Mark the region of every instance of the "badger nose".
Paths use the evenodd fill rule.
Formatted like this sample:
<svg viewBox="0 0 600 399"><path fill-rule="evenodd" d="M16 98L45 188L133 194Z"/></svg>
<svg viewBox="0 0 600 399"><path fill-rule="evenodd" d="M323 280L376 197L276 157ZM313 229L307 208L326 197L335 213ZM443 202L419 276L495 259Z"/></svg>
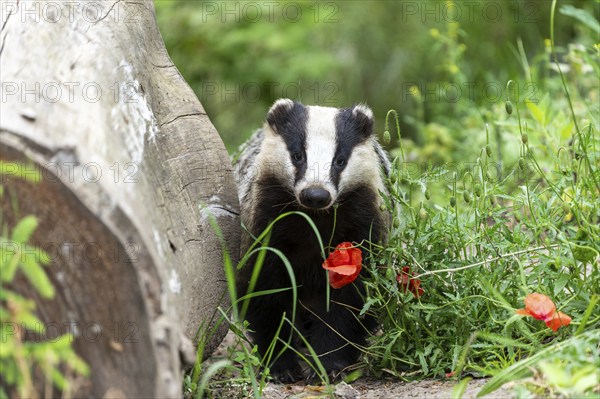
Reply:
<svg viewBox="0 0 600 399"><path fill-rule="evenodd" d="M314 187L310 187L312 188L307 188L301 191L300 196L300 200L301 204L307 207L315 209L321 209L327 207L331 200L331 194L326 190L322 188Z"/></svg>

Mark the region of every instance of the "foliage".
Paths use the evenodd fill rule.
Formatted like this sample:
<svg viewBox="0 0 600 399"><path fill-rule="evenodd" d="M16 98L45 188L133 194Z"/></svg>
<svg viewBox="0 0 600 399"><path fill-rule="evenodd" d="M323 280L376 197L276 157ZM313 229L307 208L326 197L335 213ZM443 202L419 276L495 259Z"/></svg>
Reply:
<svg viewBox="0 0 600 399"><path fill-rule="evenodd" d="M68 396L70 388L69 374L87 375L89 371L87 366L71 348L72 337L70 333L45 341L23 339L28 333L38 337L46 337L46 326L35 314L35 302L15 292L10 285L20 272L44 300L54 298L55 290L43 268L51 259L45 251L30 244L30 240L38 225L38 220L34 215L24 216L11 230L3 223L0 238L0 330L0 379L15 391L12 396L25 397L32 397L35 392L34 387L36 379L43 375L43 387L48 395L52 395L53 386ZM17 176L30 182L39 181L39 176L34 176L30 170L26 173L24 168L20 164L0 162L0 176ZM0 397L7 398L9 394L0 387Z"/></svg>
<svg viewBox="0 0 600 399"><path fill-rule="evenodd" d="M484 109L503 99L497 93L504 94L500 85L528 68L523 52L537 54L545 50L543 39L549 30L549 3L522 0L506 2L487 0L466 5L459 2L371 1L367 4L359 1L309 2L305 1L257 2L234 2L156 0L157 19L171 57L204 106L231 153L263 122L266 111L276 98L287 97L307 103L343 107L364 101L372 107L379 126L383 125L385 112L390 108L398 109L402 115L400 122L405 137L414 138L420 144L429 143L418 123L437 122L441 127L467 109L457 102L467 103L472 111L471 117L484 118L490 113ZM557 42L569 42L580 28L571 17L557 20ZM527 96L534 97L537 83L544 79L532 72L518 86ZM560 3L578 9L592 10L595 6L586 0L571 0ZM448 153L460 153L460 142L471 137L458 130L449 139L456 140L457 150L448 149ZM420 100L410 93L414 85L424 96ZM448 81L458 88L458 94L447 86Z"/></svg>
<svg viewBox="0 0 600 399"><path fill-rule="evenodd" d="M371 258L368 300L364 311L375 312L382 321L382 329L365 355L365 362L373 374L390 373L404 379L470 375L495 377L482 392L490 392L504 382L522 377L536 370L533 378L518 388L545 395L590 395L598 386L596 371L600 363L597 353L600 320L597 303L600 290L599 252L600 248L600 143L597 107L598 87L598 52L592 47L571 46L563 57L572 63L557 65L557 71L547 75L542 100L538 103L510 95L502 105L498 104L488 120L496 133L492 136L487 125L479 122L482 141L475 139L459 154L472 154L472 162L444 162L439 166L413 165L426 149L403 139L396 152L386 205L393 210L393 226L389 243ZM542 324L515 315L525 296L533 292L544 293L553 299L559 310L573 317L573 324L554 333ZM396 278L407 266L415 272L425 293L417 298L399 287ZM528 68L540 77L552 64L556 50L550 42L546 56ZM469 125L469 111L464 111L464 119L446 122L443 129L449 132ZM574 74L581 74L581 86L563 85ZM596 77L590 79L576 63L585 64ZM570 54L576 47L578 56Z"/></svg>

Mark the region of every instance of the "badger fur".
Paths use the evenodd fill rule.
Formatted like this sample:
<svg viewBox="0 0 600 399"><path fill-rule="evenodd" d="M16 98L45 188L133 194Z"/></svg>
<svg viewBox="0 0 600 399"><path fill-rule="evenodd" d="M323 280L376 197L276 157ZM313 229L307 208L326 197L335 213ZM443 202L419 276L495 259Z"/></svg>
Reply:
<svg viewBox="0 0 600 399"><path fill-rule="evenodd" d="M384 177L389 171L389 160L373 134L373 113L366 105L343 109L303 105L288 99L279 99L269 110L263 128L255 133L243 148L236 165L242 221L249 233L243 238L242 251L246 250L252 242L278 215L290 211L301 211L310 216L319 231L325 246L331 241L331 248L326 248L327 253L340 243L346 241L358 243L383 241L390 217L380 206L380 191L385 191ZM364 288L360 278L340 289L331 289L329 311L326 302L326 272L322 267L323 260L317 238L308 222L301 215L291 215L275 223L268 245L283 252L292 265L298 289L298 301L295 325L307 339L327 371L334 378L357 360L360 352L356 347L366 344L366 336L375 324L371 317L358 318L358 312L363 306ZM253 331L251 338L263 355L271 343L285 313L289 319L292 314L292 290L251 298L246 317ZM272 252L267 253L254 292L291 287L291 281L282 261ZM294 350L280 350L285 347L278 340L274 354L279 354L270 367L271 375L283 382L293 382L304 377ZM247 294L254 264L252 260L237 274L238 296ZM284 322L279 335L280 340L294 342L292 327Z"/></svg>

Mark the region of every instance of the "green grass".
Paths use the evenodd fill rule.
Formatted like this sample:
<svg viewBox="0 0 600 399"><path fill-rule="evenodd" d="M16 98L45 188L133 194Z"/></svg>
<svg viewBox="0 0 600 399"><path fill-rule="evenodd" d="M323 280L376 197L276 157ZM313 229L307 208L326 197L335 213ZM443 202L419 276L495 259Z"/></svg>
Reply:
<svg viewBox="0 0 600 399"><path fill-rule="evenodd" d="M386 205L393 210L394 221L389 243L370 257L367 304L364 310L375 313L381 322L381 332L375 337L364 359L368 372L376 376L390 374L402 379L443 378L449 373L459 380L465 375L494 377L481 391L488 394L505 382L529 376L518 388L521 395L525 391L539 395L575 397L597 395L600 386L598 348L600 341L600 313L597 305L600 283L598 264L600 244L600 140L598 133L597 81L572 93L561 67L557 66L558 73L546 84L549 89L538 104L511 97L495 108L495 118L489 122L502 140L491 141L488 124L479 127L485 140L475 150L476 157L469 162L452 163L439 167L423 168L418 174L402 146L396 152ZM553 299L559 309L573 318L573 324L554 333L541 322L515 315L515 309L522 308L524 296L533 292L544 293ZM401 290L396 280L403 267L411 267L425 293L418 298ZM586 58L598 72L598 50L589 49ZM513 155L497 158L507 151L500 147L514 148ZM553 44L549 56L555 58Z"/></svg>
<svg viewBox="0 0 600 399"><path fill-rule="evenodd" d="M521 140L520 161L504 170L505 177L498 180L485 171L494 161L494 147L488 142L481 148L474 169L461 174L441 168L413 177L408 174L400 156L395 160L387 206L393 210L394 224L388 244L372 255L369 263L368 296L365 311L375 312L383 328L365 355L365 363L372 374L379 375L386 373L407 379L442 377L451 372L459 379L465 374L492 377L525 359L531 359L543 349L584 332L591 338L583 343L581 370L589 370L583 378L592 378L594 367L600 366L599 358L588 355L597 348L600 331L600 316L596 305L600 279L598 265L600 209L598 181L600 177L600 143L596 127L590 122L566 141L552 135L560 130L548 126L545 144L533 130L525 131L524 126L534 115L523 115L516 104L517 125L513 133ZM522 308L525 295L533 292L544 293L553 299L559 309L573 317L573 324L554 333L541 322L515 316L515 309ZM425 292L420 298L399 288L396 278L407 265L415 274ZM533 366L539 366L541 374L552 368L540 366L547 357L541 356ZM551 120L554 110L549 106L543 117ZM571 161L565 163L561 157L565 154L573 154ZM577 394L589 394L590 387L584 384L585 389ZM545 154L543 162L535 154ZM548 142L560 143L553 149Z"/></svg>

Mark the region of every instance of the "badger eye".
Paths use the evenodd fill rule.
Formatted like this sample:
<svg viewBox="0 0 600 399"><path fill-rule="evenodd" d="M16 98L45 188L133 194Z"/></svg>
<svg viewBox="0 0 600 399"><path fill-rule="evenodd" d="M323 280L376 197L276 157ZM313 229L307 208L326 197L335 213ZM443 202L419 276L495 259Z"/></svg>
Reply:
<svg viewBox="0 0 600 399"><path fill-rule="evenodd" d="M341 158L339 158L335 161L335 165L338 167L342 167L346 164L346 160L345 159L340 157Z"/></svg>
<svg viewBox="0 0 600 399"><path fill-rule="evenodd" d="M303 156L301 152L296 152L292 154L292 156L293 160L298 162L302 160Z"/></svg>

